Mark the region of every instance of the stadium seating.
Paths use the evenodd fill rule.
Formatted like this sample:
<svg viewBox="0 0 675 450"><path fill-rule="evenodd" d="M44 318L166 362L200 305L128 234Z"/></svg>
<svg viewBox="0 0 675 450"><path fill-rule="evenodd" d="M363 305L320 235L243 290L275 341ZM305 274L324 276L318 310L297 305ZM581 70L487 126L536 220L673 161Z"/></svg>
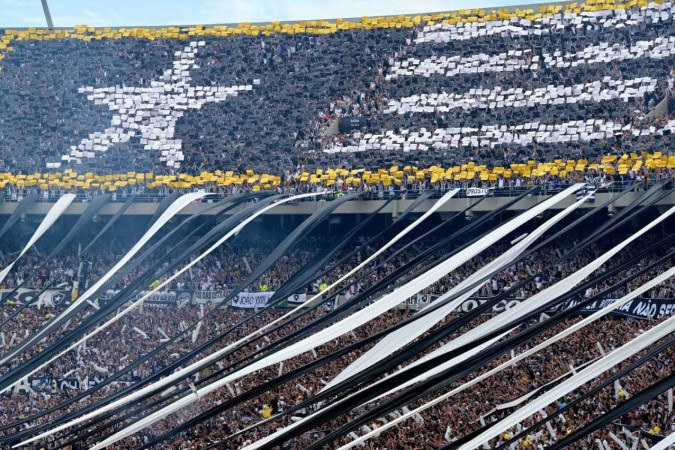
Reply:
<svg viewBox="0 0 675 450"><path fill-rule="evenodd" d="M177 342L165 361L175 361L179 354L214 337L224 324L235 323L243 317L250 317L250 329L264 326L267 321L280 316L280 309L270 308L265 315L251 318L252 309L224 308L217 312L212 309L226 292L248 275L247 264L255 268L282 238L276 235L266 240L262 236L244 231L241 241L210 256L171 284L165 295L149 299L143 309L118 322L107 332L94 337L71 359L64 359L27 379L33 394L16 393L0 396L0 428L59 404L96 385L134 359L180 331L183 326L207 315L203 327L186 342ZM43 258L37 256L21 260L3 283L0 315L3 325L0 335L0 350L3 354L60 313L77 294L71 293L81 259L75 244L36 273ZM515 393L504 384L515 383L519 390L553 379L568 371L570 363L579 368L584 360L597 358L597 342L608 352L652 322L629 311L599 322L584 334L573 336L561 352L550 348L541 356L549 361L545 366L537 360L515 366L503 377L496 377L480 389L462 395L461 402L489 417L488 405L510 402ZM480 290L478 298L483 301L513 287L520 286L508 302L514 303L527 298L580 269L586 261L600 255L618 239L615 234L562 265L549 266L551 256L572 247L575 243L570 239L534 253L527 263L515 264L488 280ZM221 420L208 423L184 435L174 437L172 444L178 446L189 440L205 443L227 438L231 431L266 417L269 405L278 410L288 409L303 400L299 395L322 384L321 380L335 376L350 360L337 359L316 373L305 374L299 382L285 384L276 397L263 397L235 409ZM374 320L371 326L340 338L337 342L340 348L411 315L418 300L434 298L450 289L508 249L508 243L495 247L400 305L397 309ZM280 288L298 267L307 264L315 252L332 240L329 236L310 238L275 264L250 290L257 291L264 284L274 291ZM101 277L134 241L127 232L118 240L100 242L91 253L87 278L95 280ZM672 352L659 356L659 362L622 380L624 389L631 395L648 384L651 378L639 376L646 371L666 376L672 366ZM446 426L427 413L422 421L414 421L409 425L425 435L425 448L442 446L447 439ZM455 409L449 404L443 406L443 423L447 422L458 432L463 432L461 421L468 422L475 412ZM153 266L159 255L154 255L151 259L128 275L98 299L102 303ZM672 305L675 291L675 280L671 279L648 293L649 302ZM143 365L126 376L123 383L112 387L116 390L164 368L164 361ZM396 257L394 264L381 266L372 276L371 281L379 279L418 254L418 250L411 247ZM636 423L645 428L663 425L668 416L664 402L656 403L656 412ZM414 440L403 427L400 432L387 433L375 441L373 448L393 440L411 447ZM641 263L624 268L627 276L673 250L671 245L647 256ZM576 428L584 418L566 413L566 421L552 424L563 435L565 429ZM579 301L611 286L616 280L609 279L580 295ZM544 433L533 434L528 440L545 443L556 439ZM10 241L2 245L2 254L11 255L18 243ZM635 280L637 286L647 281L659 271L653 270ZM619 395L609 392L602 398L610 404L620 401ZM249 380L254 383L277 372L275 368ZM316 281L300 290L313 293L321 289ZM318 436L308 433L301 441L305 448ZM326 276L324 282L333 283L342 273L337 271ZM479 324L490 316L503 311L496 307L478 320ZM0 438L10 437L16 429L0 429ZM538 272L537 277L524 284L532 267ZM558 332L576 321L571 319L554 328ZM620 297L633 290L628 286L614 293ZM328 311L321 308L308 317L317 318ZM284 331L267 336L271 341L283 337ZM463 304L462 313L469 312L473 299ZM50 336L42 345L53 345L58 336ZM420 242L425 247L436 244L437 238ZM635 252L624 252L620 260L629 260ZM20 306L28 297L34 302L29 308ZM192 304L182 304L178 298L186 295ZM354 284L356 294L369 285ZM67 327L76 328L82 318L78 317ZM99 394L79 404L83 406L99 398ZM138 448L138 443L127 443L121 448ZM227 399L227 390L218 394L218 400ZM329 353L332 347L318 349L318 354ZM311 361L315 358L309 352L301 361ZM353 251L353 244L342 250L345 255ZM18 419L13 412L16 408L23 412ZM478 427L478 420L473 418L470 427ZM3 266L7 264L9 256L0 259ZM172 419L164 427L176 426ZM243 444L243 438L237 438L237 446ZM665 312L658 322L669 316ZM137 221L131 228L143 225Z"/></svg>
<svg viewBox="0 0 675 450"><path fill-rule="evenodd" d="M673 191L675 114L652 114L675 88L674 0L587 0L553 5L327 21L151 28L0 29L0 195L17 205L5 205L0 254L0 448L320 449L477 448L646 449L675 437L672 382L675 354L675 260ZM227 195L271 189L282 195ZM388 199L372 215L372 198ZM335 208L352 199L348 215ZM408 207L393 196L399 193L413 204ZM69 208L75 197L89 204Z"/></svg>
<svg viewBox="0 0 675 450"><path fill-rule="evenodd" d="M161 174L180 172L195 176L205 171L226 182L217 170L239 174L250 171L277 177L287 171L310 178L316 169L375 169L395 166L461 168L457 173L467 172L465 164L512 169L514 164L528 164L527 177L541 172L539 163L562 161L565 167L577 167L579 160L602 165L601 155L668 154L675 120L644 117L673 84L675 39L672 35L674 5L631 1L626 3L613 1L513 10L473 10L427 15L279 24L149 29L134 28L100 29L82 26L69 30L0 30L0 145L4 171L14 174L73 169L79 173L124 173L131 170ZM367 116L365 128L328 137L323 134L334 118ZM89 187L109 189L105 181L92 181ZM44 184L44 177L27 183ZM260 186L278 184L273 178Z"/></svg>

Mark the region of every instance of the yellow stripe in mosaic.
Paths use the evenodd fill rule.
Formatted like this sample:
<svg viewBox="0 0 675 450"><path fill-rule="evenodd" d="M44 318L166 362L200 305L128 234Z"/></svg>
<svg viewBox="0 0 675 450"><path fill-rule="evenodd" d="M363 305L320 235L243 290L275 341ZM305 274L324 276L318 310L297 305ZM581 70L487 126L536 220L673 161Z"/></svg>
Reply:
<svg viewBox="0 0 675 450"><path fill-rule="evenodd" d="M357 19L316 20L296 22L282 22L274 21L264 24L242 23L231 25L198 25L183 27L127 27L117 28L105 27L99 28L81 25L68 29L60 29L50 30L46 28L6 29L0 37L0 61L10 52L14 50L12 42L25 40L44 41L59 39L74 39L89 42L94 40L131 38L142 39L187 39L206 36L221 37L246 35L253 36L280 34L330 34L342 30L388 28L410 28L417 25L452 24L475 22L484 22L517 18L533 20L562 13L580 13L586 11L612 10L645 7L650 3L646 0L589 0L585 2L569 2L564 4L534 5L530 8L496 9L467 9L450 12L423 14L413 16L403 15L376 17L364 17ZM663 0L656 0L651 4L662 4Z"/></svg>
<svg viewBox="0 0 675 450"><path fill-rule="evenodd" d="M589 161L585 159L571 160L557 159L551 162L541 163L531 160L526 163L512 164L508 166L489 167L471 162L450 167L432 166L425 168L410 166L393 166L385 168L347 170L328 168L297 174L294 178L298 181L331 187L340 179L351 185L369 184L398 185L419 180L427 180L433 183L469 180L495 181L499 178L532 178L548 176L582 176L590 171L602 171L609 175L625 175L631 170L652 172L664 169L675 170L675 156L659 152L643 154L607 155L596 161ZM142 185L150 189L165 187L177 189L188 189L206 187L226 187L247 184L255 190L268 189L280 186L282 181L280 176L248 170L242 173L218 170L211 172L204 171L197 175L184 174L170 175L131 171L117 174L78 173L70 169L58 172L23 174L0 173L0 188L7 186L72 189L84 189L112 191L129 186Z"/></svg>

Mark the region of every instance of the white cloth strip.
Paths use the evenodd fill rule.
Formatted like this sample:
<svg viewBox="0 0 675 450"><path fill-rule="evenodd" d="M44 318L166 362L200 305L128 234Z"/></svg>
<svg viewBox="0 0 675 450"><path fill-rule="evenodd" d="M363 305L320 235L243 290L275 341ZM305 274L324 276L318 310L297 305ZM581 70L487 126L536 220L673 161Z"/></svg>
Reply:
<svg viewBox="0 0 675 450"><path fill-rule="evenodd" d="M261 209L243 221L215 243L208 249L159 285L148 292L105 323L83 337L65 350L41 365L34 369L26 376L30 376L58 359L75 348L81 343L96 335L114 323L139 306L155 292L160 290L211 253L231 237L235 235L249 223L272 208L281 204L300 199L324 194L319 192L298 195L287 198L267 206ZM57 429L51 430L33 439L34 440L51 434L59 430L73 425L75 423L69 423ZM90 413L77 420L85 420L97 414ZM15 383L1 391L0 394L10 389ZM131 402L131 395L125 398ZM113 408L108 405L111 410Z"/></svg>
<svg viewBox="0 0 675 450"><path fill-rule="evenodd" d="M298 306L288 313L258 329L241 339L232 343L208 356L174 373L123 398L104 406L99 409L46 432L31 440L36 440L70 427L103 413L130 402L146 394L169 384L179 379L201 364L215 362L223 355L237 346L262 333L314 302L348 276L365 266L368 262L402 238L407 232L411 230L459 191L454 189L440 199L424 214L376 252L354 269L320 293L309 299L303 304ZM289 201L316 194L306 194L293 197L284 201Z"/></svg>
<svg viewBox="0 0 675 450"><path fill-rule="evenodd" d="M485 443L497 435L505 431L549 404L588 382L596 378L606 371L643 350L660 339L675 331L675 315L645 332L609 354L569 379L564 381L558 386L524 406L462 446L459 450L472 450Z"/></svg>
<svg viewBox="0 0 675 450"><path fill-rule="evenodd" d="M650 448L650 450L666 450L671 448L671 446L675 445L675 433L671 433L671 434L667 436L662 440Z"/></svg>
<svg viewBox="0 0 675 450"><path fill-rule="evenodd" d="M0 283L3 281L14 265L40 238L56 221L61 216L76 197L76 194L65 194L53 205L27 243L16 258L6 267L0 272Z"/></svg>
<svg viewBox="0 0 675 450"><path fill-rule="evenodd" d="M662 60L675 54L675 36L665 36L646 41L639 41L630 46L605 42L589 46L575 53L562 54L558 51L554 53L545 53L540 56L533 54L531 49L518 50L513 52L490 55L482 53L468 56L453 55L455 56L440 55L421 60L417 58L411 57L401 61L395 61L385 78L389 80L407 76L420 76L429 77L433 75L452 77L459 75L500 72L512 72L522 70L540 70L543 66L549 68L553 67L566 68L597 64L606 64L616 61L636 60L645 58L649 59Z"/></svg>
<svg viewBox="0 0 675 450"><path fill-rule="evenodd" d="M39 331L30 338L35 343L44 336L62 324L63 320L60 319L76 309L81 304L85 302L96 292L119 270L130 261L135 254L170 220L186 206L196 200L209 194L204 191L185 194L174 201L141 238L119 261L105 274L65 310L60 313L55 320L49 322L46 327ZM3 365L16 355L11 351L0 360L0 365Z"/></svg>
<svg viewBox="0 0 675 450"><path fill-rule="evenodd" d="M447 193L419 218L409 225L386 244L371 255L362 262L335 281L320 293L307 300L303 305L295 308L292 312L311 306L318 300L335 287L339 285L368 264L374 260L385 251L405 236L414 229L428 217L435 212L451 198L455 196L460 190L455 188Z"/></svg>
<svg viewBox="0 0 675 450"><path fill-rule="evenodd" d="M347 367L332 380L323 390L327 389L377 364L399 349L413 341L439 323L465 301L476 293L483 285L479 284L470 290L432 312L412 322L389 334ZM481 279L514 260L554 225L584 204L586 198L582 198L560 212L542 224L526 237L499 256L468 277L437 299L434 304L438 304L455 295ZM421 309L417 314L421 314L433 304Z"/></svg>
<svg viewBox="0 0 675 450"><path fill-rule="evenodd" d="M498 411L511 408L522 403L541 390L544 386L554 384L570 375L575 375L578 371L599 359L599 357L597 357L592 360L585 363L576 368L570 365L571 370L558 377L545 385L543 385L509 402L498 405L494 408L481 416L484 420L488 416ZM546 418L546 415L542 416Z"/></svg>
<svg viewBox="0 0 675 450"><path fill-rule="evenodd" d="M646 93L652 92L656 89L657 79L648 77L625 80L615 80L610 77L606 77L601 80L567 86L561 85L554 85L528 90L518 87L504 89L499 86L492 89L472 89L464 93L430 93L410 96L388 101L388 108L384 110L384 114L431 113L439 112L444 113L453 110L492 109L534 107L542 105L574 104L584 102L599 103L605 101L621 100L627 102L631 99L644 97Z"/></svg>
<svg viewBox="0 0 675 450"><path fill-rule="evenodd" d="M439 280L448 273L487 248L532 218L548 209L583 186L583 184L575 184L559 194L540 203L501 226L454 256L379 299L348 317L280 351L256 361L249 365L198 390L199 398L207 395L223 386L227 383L269 366L301 354L351 331L395 307L404 299L408 298ZM197 400L198 396L188 396L182 398L133 424L95 445L92 450L101 449L154 423L171 413Z"/></svg>
<svg viewBox="0 0 675 450"><path fill-rule="evenodd" d="M629 26L652 24L657 24L672 17L675 10L675 6L667 3L661 5L650 2L648 6L635 10L606 10L577 13L560 13L553 15L548 15L532 20L524 18L510 19L481 22L460 22L456 24L438 24L425 26L414 41L417 45L427 43L446 43L452 41L463 41L490 36L510 36L514 37L537 36L545 36L556 32L570 26L578 28L589 26L599 26L605 28L621 28Z"/></svg>
<svg viewBox="0 0 675 450"><path fill-rule="evenodd" d="M603 317L640 295L651 290L655 286L674 276L675 276L675 268L672 268L646 283L622 298L615 303L608 306L566 329L542 343L520 354L516 357L515 362L520 361L538 352ZM443 395L417 408L408 415L404 415L389 423L379 429L380 432L397 424L411 417L413 413L419 413L438 404L496 374L510 367L513 361L508 361L475 378ZM348 449L359 443L369 439L373 435L365 435L340 448L340 450ZM395 389L377 398L387 395L398 389Z"/></svg>
<svg viewBox="0 0 675 450"><path fill-rule="evenodd" d="M493 148L503 145L525 146L535 143L574 143L608 139L629 132L635 137L658 135L675 132L675 120L669 120L662 129L652 125L647 128L601 119L588 119L552 124L545 124L538 121L515 125L484 125L479 128L470 127L454 128L439 128L432 132L425 128L415 131L406 130L396 134L391 130L383 134L366 134L359 138L340 145L334 144L323 150L327 153L349 153L367 151L392 150L402 150L406 152L414 150L446 150L450 148L479 148L488 147Z"/></svg>
<svg viewBox="0 0 675 450"><path fill-rule="evenodd" d="M201 321L199 321L195 329L193 330L192 335L192 343L195 343L196 341L202 326L203 322Z"/></svg>
<svg viewBox="0 0 675 450"><path fill-rule="evenodd" d="M298 426L317 415L322 414L323 410L319 410L284 428L279 429L274 433L245 447L246 450L252 450L260 448L266 445L271 440L283 432L288 431ZM486 349L507 335L514 330L510 330L454 358L453 359L454 363L458 364ZM347 401L356 394L352 394L336 402L335 405L343 403ZM256 425L253 425L248 428L252 428ZM269 420L260 422L263 423ZM374 383L379 384L380 382Z"/></svg>
<svg viewBox="0 0 675 450"><path fill-rule="evenodd" d="M600 318L619 308L636 297L650 290L675 275L675 268L672 268L651 280L610 305L591 315L542 343L522 353L488 372L473 379L468 382L421 407L420 411L432 406L452 396L509 367L547 347ZM368 404L418 382L423 381L436 374L457 364L457 357L413 378L406 382L369 401ZM444 347L394 373L377 382L373 386L383 382L393 376L409 370L421 363L445 352ZM345 398L337 403L348 400L362 391L362 390ZM276 432L278 434L291 429L287 427ZM264 443L272 439L271 437L266 440L257 441ZM653 223L647 226L651 228L657 224ZM301 422L292 425L291 427L299 426ZM388 424L388 426L393 426L397 422ZM321 414L320 410L314 414ZM675 208L670 208L672 213ZM313 416L307 416L307 420ZM452 347L457 348L458 344ZM405 420L406 416L400 419ZM259 447L254 446L250 449Z"/></svg>
<svg viewBox="0 0 675 450"><path fill-rule="evenodd" d="M630 450L628 446L615 435L614 433L610 432L608 434L611 439L623 450Z"/></svg>

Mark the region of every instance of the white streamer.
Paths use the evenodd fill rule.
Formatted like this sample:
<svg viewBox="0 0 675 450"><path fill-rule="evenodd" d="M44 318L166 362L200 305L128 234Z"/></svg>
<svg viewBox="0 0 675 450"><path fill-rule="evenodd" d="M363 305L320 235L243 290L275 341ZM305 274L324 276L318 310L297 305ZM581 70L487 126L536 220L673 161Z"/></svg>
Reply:
<svg viewBox="0 0 675 450"><path fill-rule="evenodd" d="M674 206L659 217L627 239L568 277L549 287L501 314L476 327L428 355L412 364L411 367L436 356L453 350L472 341L501 326L506 324L530 310L535 303L540 306L568 291L582 281L627 246L654 227L675 213ZM439 368L434 370L444 370Z"/></svg>
<svg viewBox="0 0 675 450"><path fill-rule="evenodd" d="M534 395L548 385L554 384L570 375L575 375L578 371L570 365L571 370L544 385L541 386L511 401L498 405L494 408L481 416L483 419L488 416L498 411L511 408L522 403ZM580 370L596 361L596 360L600 358L596 358L583 364L576 369ZM540 412L543 418L548 417L542 409ZM482 425L485 426L484 422Z"/></svg>
<svg viewBox="0 0 675 450"><path fill-rule="evenodd" d="M665 450L671 448L671 446L675 445L675 433L671 433L670 435L653 446L652 446L650 450Z"/></svg>
<svg viewBox="0 0 675 450"><path fill-rule="evenodd" d="M403 347L435 326L482 287L478 285L440 308L394 331L386 336L373 347L352 363L333 379L324 389L327 389L378 363L397 350ZM515 245L448 291L431 304L416 314L419 314L425 310L450 298L477 281L515 259L544 233L579 207L586 201L587 195L552 217Z"/></svg>
<svg viewBox="0 0 675 450"><path fill-rule="evenodd" d="M537 346L519 355L516 359L521 360L562 339L572 333L607 314L613 310L626 303L642 293L646 292L654 286L675 275L675 269L671 269L667 274L663 274L622 299L618 302L609 306L567 329L552 338ZM505 363L451 391L421 406L410 414L401 417L379 429L379 431L392 427L398 423L408 419L414 413L423 411L441 402L499 372L507 368L509 364ZM345 450L350 448L359 443L363 442L374 435L368 434L362 436L337 450Z"/></svg>
<svg viewBox="0 0 675 450"><path fill-rule="evenodd" d="M596 378L606 371L642 350L675 330L675 315L660 324L645 332L592 365L569 379L563 382L558 386L524 406L462 446L460 450L471 450L487 442L495 436L507 430L522 420L528 417L540 409L586 383Z"/></svg>
<svg viewBox="0 0 675 450"><path fill-rule="evenodd" d="M56 221L61 216L76 197L76 194L65 194L51 207L49 211L17 258L0 272L0 283L3 281L14 265L41 237Z"/></svg>
<svg viewBox="0 0 675 450"><path fill-rule="evenodd" d="M275 437L283 432L288 431L304 423L314 417L323 413L321 409L312 414L303 418L289 426L278 430L274 433L244 448L247 450L254 450L262 447ZM452 359L455 364L459 364L480 352L492 345L514 330L510 330ZM346 402L356 394L352 394L334 403L336 405ZM389 414L393 419L402 416L395 411ZM260 424L256 424L248 427L245 431ZM271 421L274 417L261 422L262 423ZM382 382L380 381L372 385L373 386ZM406 411L404 407L404 414L410 410ZM382 430L381 426L378 430ZM277 416L283 415L281 413ZM385 377L386 379L390 377Z"/></svg>
<svg viewBox="0 0 675 450"><path fill-rule="evenodd" d="M454 358L449 362L452 364L458 364L464 361L471 356L477 353L484 348L486 348L487 344L491 344L495 342L514 330L509 330L501 335L477 347ZM256 442L249 448L251 449L258 448L268 442L274 435ZM299 425L310 418L308 417L299 422L294 424L289 428L284 429L279 431L279 433L295 427ZM337 403L340 403L352 397L353 396L349 396ZM408 367L401 370L403 371L408 370L411 366ZM392 375L383 378L386 380ZM382 381L375 383L378 384ZM389 393L393 392L394 391L389 391Z"/></svg>
<svg viewBox="0 0 675 450"><path fill-rule="evenodd" d="M320 293L316 295L283 316L271 322L239 340L170 375L131 394L72 421L50 430L29 440L33 441L53 434L61 430L68 428L105 412L130 402L148 393L167 385L180 378L201 364L213 362L233 348L262 333L276 324L305 308L309 304L320 298L328 291L350 276L403 237L425 219L439 208L460 190L454 190L447 193L440 199L423 215L396 236L389 242L354 269ZM317 194L317 193L298 195L265 208L264 211L278 204ZM234 234L238 233L240 229L234 229ZM279 361L269 363L274 364Z"/></svg>
<svg viewBox="0 0 675 450"><path fill-rule="evenodd" d="M630 450L628 446L615 435L614 433L610 432L608 434L611 439L623 450Z"/></svg>
<svg viewBox="0 0 675 450"><path fill-rule="evenodd" d="M272 208L280 204L312 196L321 195L324 193L310 193L299 195L285 199L263 208L252 215L224 236L207 250L188 264L159 285L148 292L125 309L102 325L73 344L68 348L51 359L34 369L26 376L30 376L78 346L82 342L99 333L112 324L116 322L140 305L155 292L161 289L212 252L224 242L232 236L238 233L246 225L263 213ZM12 384L0 392L0 394L11 388Z"/></svg>

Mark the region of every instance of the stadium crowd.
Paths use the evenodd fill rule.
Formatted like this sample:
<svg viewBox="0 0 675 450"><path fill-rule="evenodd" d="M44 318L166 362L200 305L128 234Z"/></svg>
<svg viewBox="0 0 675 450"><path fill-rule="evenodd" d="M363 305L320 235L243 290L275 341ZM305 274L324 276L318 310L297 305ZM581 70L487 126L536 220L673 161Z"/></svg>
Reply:
<svg viewBox="0 0 675 450"><path fill-rule="evenodd" d="M668 115L653 118L648 114L667 94L674 81L673 3L632 3L621 8L610 5L599 13L580 13L571 9L552 15L514 17L508 26L501 20L461 20L457 23L388 27L360 27L315 35L275 33L259 36L209 37L195 40L114 38L93 39L62 38L42 39L38 46L30 37L12 41L13 50L1 61L0 147L13 150L1 158L3 171L29 174L58 164L108 174L133 170L195 174L216 169L283 175L286 171L337 168L353 169L411 165L421 167L472 163L500 166L532 160L576 159L599 160L602 155L636 152L669 152L670 134L675 123ZM184 112L173 109L171 98L154 97L154 83L163 83L183 96ZM337 135L325 136L328 126L338 119L362 118L356 129L342 129ZM213 89L239 86L238 94L209 102ZM99 101L107 95L114 95L111 106ZM147 109L167 121L152 120ZM182 81L194 88L185 90Z"/></svg>
<svg viewBox="0 0 675 450"><path fill-rule="evenodd" d="M250 315L250 311L233 308L214 309L215 305L207 303L202 305L162 305L160 310L150 305L129 315L60 360L37 373L32 393L20 392L0 399L4 413L0 427L54 406L95 385L193 323L201 320L202 326L196 334L189 334L116 382L88 398L87 404L156 372L225 329ZM234 416L221 417L197 427L173 441L177 447L201 448L274 412L290 407L320 389L322 382L335 376L361 353L354 352L298 380L237 408ZM576 242L568 240L533 254L526 262L511 266L483 285L478 294L485 297L494 296L532 275L533 279L513 293L515 298L526 298L575 271L602 253L612 242L599 243L572 258L566 258L553 266L549 256L575 247ZM184 276L174 282L173 288L220 289L231 287L248 274L248 266L255 267L274 245L272 241L244 239L226 247L194 268L191 276ZM514 391L500 390L499 381L484 386L485 392L499 391L501 395L488 404L467 393L463 415L453 413L454 422L436 426L447 410L434 410L404 427L388 431L368 446L388 445L392 439L402 442L412 438L424 427L428 447L444 443L446 430L463 430L500 401L510 401ZM568 358L563 358L559 347L544 354L547 358L555 355L556 366L545 366L546 373L534 376L537 360L523 365L513 379L523 380L522 389L538 387L568 365L582 365L593 352L582 338L584 348L567 347ZM38 329L64 306L24 308L18 317L3 325L4 341L0 347L7 351ZM276 289L323 244L312 238L279 261L248 290ZM409 317L412 312L407 306L394 310L330 344L317 349L317 355L322 356ZM506 249L504 245L498 245L454 271L423 293L431 296L445 292ZM605 319L600 327L593 327L591 333L607 349L616 348L622 341L611 336L630 337L643 320ZM367 278L358 278L359 289L365 289L417 254L419 246L385 261L391 250L367 267L376 268ZM246 356L323 315L328 310L320 308L291 325L232 355L230 361ZM223 390L194 407L151 428L144 434L145 438L165 432L188 416L228 398L230 392ZM237 330L230 339L235 339L253 331L281 314L281 310L267 310ZM61 332L74 328L94 310L89 308L79 318L41 342L40 346L13 361L13 366L54 343ZM238 392L244 392L266 377L273 377L278 368L272 367L239 381L232 387ZM670 299L675 297L675 284L671 281L648 293L645 297ZM312 293L323 282L330 283L343 275L344 266L306 287ZM312 361L315 356L308 354L285 362L284 372ZM618 296L643 283L658 272L653 270L617 292ZM593 295L619 280L619 276L592 287L584 296ZM69 263L56 264L65 274L78 259L68 252L64 257ZM654 423L665 430L669 420L657 404L658 418ZM19 305L5 304L2 310L3 324ZM621 274L626 275L663 254L659 252ZM111 263L121 254L121 246L100 260ZM27 258L28 267L17 269L27 274L36 268L36 259ZM106 270L106 264L102 264L88 275L94 280ZM194 382L223 366L217 365L196 376ZM259 435L253 433L240 438L238 446ZM123 445L138 447L140 437L135 437ZM78 402L59 413L79 409L83 404ZM135 278L135 273L119 283L118 289ZM346 290L357 281L350 279L341 285ZM435 239L423 240L423 247L434 245ZM304 437L310 440L321 436L321 432ZM301 449L309 441L300 441L294 446ZM539 435L536 442L546 442L547 436ZM360 252L353 257L358 261L365 256ZM423 425L434 423L433 432ZM632 385L630 389L637 391L641 385ZM355 248L349 245L341 255ZM9 411L21 411L18 417Z"/></svg>
<svg viewBox="0 0 675 450"><path fill-rule="evenodd" d="M518 192L535 185L551 193L577 182L623 189L640 182L642 190L675 176L672 136L675 126L674 108L652 114L675 89L674 2L620 4L597 0L586 6L559 6L544 14L526 13L486 18L486 12L424 20L393 19L390 26L348 26L324 32L270 32L217 36L199 29L192 34L147 31L102 37L99 29L77 28L70 37L58 32L0 30L0 186L7 201L19 202L31 193L48 202L72 191L85 201L108 191L116 202L141 194L155 198L202 188L219 195L270 190L289 193L320 192L337 196L356 189L381 199L398 193L473 187ZM0 437L7 438L91 405L180 361L183 367L259 329L288 311L288 301L276 308L247 309L223 302L283 240L277 231L262 236L242 234L177 278L165 290L177 293L167 301L151 300L0 396ZM418 308L456 286L510 247L500 241L399 306L313 350L241 378L116 444L114 448L137 448L169 432L165 449L241 448L310 413L308 408L238 432L302 403L373 346L367 344L184 431L173 433L182 423L276 377L312 363L412 317ZM508 415L513 402L572 373L664 319L616 314L602 319L562 341L365 442L361 449L440 448ZM47 262L48 247L22 256L4 280L0 308L0 356L7 354L53 320L117 262L135 242L131 229L126 237L96 244L84 254L74 242ZM558 410L612 373L605 373L490 442L496 447L544 415L554 419L510 446L510 450L539 448L557 442L647 387L655 380L673 375L675 350L672 346L616 382L563 413ZM626 238L640 219L575 252L593 225L556 240L484 282L475 296L483 300L509 291L509 300L523 301L580 269ZM336 288L341 296L267 333L175 386L186 391L232 363L238 366L381 281L440 241L431 235L400 253L392 247ZM144 293L176 272L157 275L193 242L188 240L168 256L169 246L158 250L29 349L20 352L0 369L3 374L56 345L135 280L148 278ZM569 448L619 449L616 435L634 448L675 431L675 414L665 393ZM338 238L312 236L301 241L240 292L272 294ZM570 300L591 298L673 251L671 240L636 263L630 259L662 236L655 233L644 236L597 271L622 269ZM282 449L303 449L381 403L386 397L353 410L283 444ZM317 295L384 242L376 242L305 286L297 294ZM91 446L120 425L72 436L67 429L33 448L57 448L76 438ZM174 391L164 391L124 407L124 425L142 416L144 404L168 405ZM671 257L605 297L618 299L673 265ZM413 357L412 362L501 312L492 309ZM58 301L21 300L6 293L15 289L61 291ZM675 301L675 282L671 278L638 299ZM551 327L515 350L519 353L579 321L579 315ZM146 355L152 355L133 370L83 398L74 399ZM0 249L0 265L8 267L21 245L7 239ZM511 358L506 354L443 389L447 391ZM474 237L470 232L428 260L433 264ZM467 313L460 308L421 336L426 337ZM324 265L328 268L358 247L351 241ZM383 426L395 413L360 428L358 434ZM405 275L421 275L428 267L417 263ZM411 410L432 398L426 396L407 405ZM335 441L346 445L356 433ZM218 343L190 353L218 337ZM177 300L186 291L190 302Z"/></svg>

